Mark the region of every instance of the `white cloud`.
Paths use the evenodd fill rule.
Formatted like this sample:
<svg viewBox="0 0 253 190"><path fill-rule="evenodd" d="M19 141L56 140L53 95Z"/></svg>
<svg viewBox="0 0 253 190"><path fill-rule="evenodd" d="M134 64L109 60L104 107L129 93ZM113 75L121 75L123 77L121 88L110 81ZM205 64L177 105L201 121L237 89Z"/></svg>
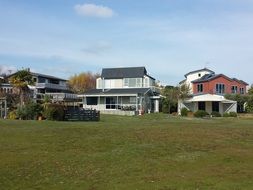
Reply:
<svg viewBox="0 0 253 190"><path fill-rule="evenodd" d="M93 17L105 18L109 18L115 15L114 11L110 8L105 6L92 4L81 4L83 5L78 4L74 6L76 13L82 16Z"/></svg>
<svg viewBox="0 0 253 190"><path fill-rule="evenodd" d="M104 52L112 48L111 44L108 42L104 41L101 41L97 42L97 43L85 46L82 50L82 52L90 54L99 54Z"/></svg>
<svg viewBox="0 0 253 190"><path fill-rule="evenodd" d="M14 66L0 65L0 74L7 74L7 75L12 73L16 71L17 70Z"/></svg>

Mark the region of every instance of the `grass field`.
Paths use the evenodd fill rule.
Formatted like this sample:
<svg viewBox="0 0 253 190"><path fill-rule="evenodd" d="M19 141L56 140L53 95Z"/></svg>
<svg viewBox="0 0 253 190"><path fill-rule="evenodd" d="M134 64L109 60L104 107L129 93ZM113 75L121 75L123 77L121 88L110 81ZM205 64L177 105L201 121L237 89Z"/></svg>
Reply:
<svg viewBox="0 0 253 190"><path fill-rule="evenodd" d="M229 190L238 189L253 189L253 120L232 118L222 119L206 119L174 118L161 114L152 114L139 117L107 116L102 116L100 122L60 122L38 121L22 121L0 120L0 189L12 190L19 189L25 190L30 189L64 189L69 190L74 189L101 190L159 190L194 189L225 189Z"/></svg>

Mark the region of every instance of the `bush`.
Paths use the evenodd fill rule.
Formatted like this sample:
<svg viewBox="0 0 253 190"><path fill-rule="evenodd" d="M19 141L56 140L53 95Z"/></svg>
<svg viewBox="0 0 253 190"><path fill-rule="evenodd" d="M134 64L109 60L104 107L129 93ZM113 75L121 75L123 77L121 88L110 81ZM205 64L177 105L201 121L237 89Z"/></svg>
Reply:
<svg viewBox="0 0 253 190"><path fill-rule="evenodd" d="M16 111L16 113L17 117L22 119L25 120L30 120L37 119L38 116L41 115L42 109L41 105L34 102L29 102L29 103L23 106L19 106Z"/></svg>
<svg viewBox="0 0 253 190"><path fill-rule="evenodd" d="M181 111L181 116L186 117L187 116L189 111L188 110L187 108L182 108Z"/></svg>
<svg viewBox="0 0 253 190"><path fill-rule="evenodd" d="M209 115L206 111L202 110L199 110L195 112L194 115L194 116L198 118L202 118Z"/></svg>
<svg viewBox="0 0 253 190"><path fill-rule="evenodd" d="M223 117L237 117L237 113L235 112L230 112L229 113L225 113L224 112Z"/></svg>
<svg viewBox="0 0 253 190"><path fill-rule="evenodd" d="M17 115L15 110L14 110L10 112L9 111L8 118L13 120L18 119Z"/></svg>
<svg viewBox="0 0 253 190"><path fill-rule="evenodd" d="M230 113L230 117L237 117L237 113L235 112L230 112L229 115Z"/></svg>
<svg viewBox="0 0 253 190"><path fill-rule="evenodd" d="M218 112L213 112L210 114L214 117L221 117L221 114Z"/></svg>
<svg viewBox="0 0 253 190"><path fill-rule="evenodd" d="M226 113L223 114L223 117L230 117L230 114L226 112Z"/></svg>
<svg viewBox="0 0 253 190"><path fill-rule="evenodd" d="M53 120L60 121L64 120L64 106L59 104L54 104L48 103L44 105L44 109L43 116L48 120Z"/></svg>

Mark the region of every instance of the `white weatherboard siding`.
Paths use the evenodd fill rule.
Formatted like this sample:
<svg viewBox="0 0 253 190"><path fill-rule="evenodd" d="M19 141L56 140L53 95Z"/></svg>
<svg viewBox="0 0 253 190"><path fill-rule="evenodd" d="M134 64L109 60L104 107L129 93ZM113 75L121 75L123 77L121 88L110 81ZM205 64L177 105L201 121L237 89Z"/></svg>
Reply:
<svg viewBox="0 0 253 190"><path fill-rule="evenodd" d="M189 85L190 89L190 93L193 93L193 86L192 81L196 80L207 74L211 74L211 72L209 71L201 71L197 72L187 75L186 80L186 84Z"/></svg>
<svg viewBox="0 0 253 190"><path fill-rule="evenodd" d="M96 89L112 89L129 88L143 88L141 87L148 88L154 86L154 80L151 78L147 76L144 76L144 78L132 78L114 79L107 79L97 78L96 81Z"/></svg>

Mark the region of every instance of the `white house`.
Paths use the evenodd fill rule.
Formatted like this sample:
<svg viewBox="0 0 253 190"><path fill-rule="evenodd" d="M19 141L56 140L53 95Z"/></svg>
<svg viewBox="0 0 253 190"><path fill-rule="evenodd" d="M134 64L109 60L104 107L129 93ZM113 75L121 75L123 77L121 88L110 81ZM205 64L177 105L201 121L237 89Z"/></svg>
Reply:
<svg viewBox="0 0 253 190"><path fill-rule="evenodd" d="M102 113L110 114L129 115L133 115L139 112L159 112L159 107L160 91L155 86L155 79L147 74L145 67L127 67L125 68L106 68L102 69L101 77L96 80L96 89L90 90L84 94L79 96L83 99L83 107L86 108L99 110Z"/></svg>

